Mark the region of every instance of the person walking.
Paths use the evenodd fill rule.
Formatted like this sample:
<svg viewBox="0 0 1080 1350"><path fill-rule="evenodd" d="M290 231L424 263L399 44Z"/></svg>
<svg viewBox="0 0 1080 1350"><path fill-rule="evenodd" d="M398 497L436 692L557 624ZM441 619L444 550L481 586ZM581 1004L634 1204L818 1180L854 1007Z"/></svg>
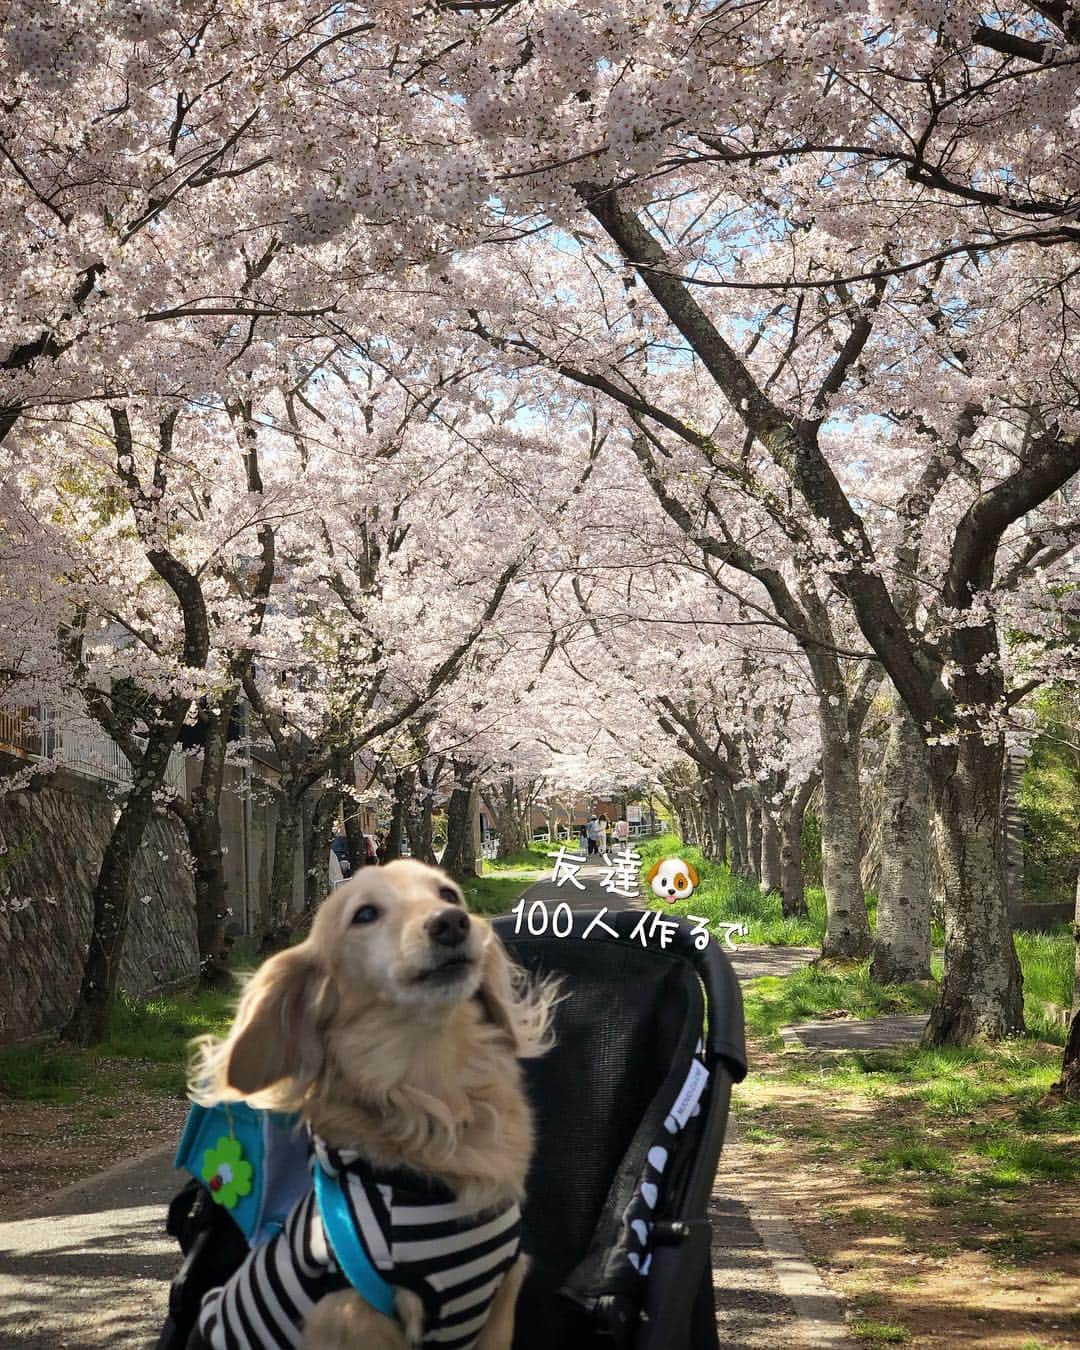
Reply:
<svg viewBox="0 0 1080 1350"><path fill-rule="evenodd" d="M608 823L605 815L601 815L598 819L597 823L596 842L596 852L601 855L605 854L607 850L607 837Z"/></svg>
<svg viewBox="0 0 1080 1350"><path fill-rule="evenodd" d="M586 828L587 846L587 855L594 855L597 851L597 844L598 824L596 816L594 815L589 818Z"/></svg>

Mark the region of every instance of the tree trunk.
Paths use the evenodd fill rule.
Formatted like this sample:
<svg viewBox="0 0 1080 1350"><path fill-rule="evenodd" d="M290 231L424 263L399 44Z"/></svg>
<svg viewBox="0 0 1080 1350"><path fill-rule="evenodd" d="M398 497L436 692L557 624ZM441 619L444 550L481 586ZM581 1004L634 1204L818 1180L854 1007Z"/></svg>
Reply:
<svg viewBox="0 0 1080 1350"><path fill-rule="evenodd" d="M802 859L802 830L806 808L816 787L816 775L790 796L783 810L780 860L781 874L781 907L784 918L804 917L808 915Z"/></svg>
<svg viewBox="0 0 1080 1350"><path fill-rule="evenodd" d="M930 901L927 862L929 846L929 788L926 745L902 701L896 698L892 708L882 776L881 872L871 975L880 984L930 979Z"/></svg>
<svg viewBox="0 0 1080 1350"><path fill-rule="evenodd" d="M447 843L441 866L459 882L473 878L480 874L481 867L478 843L478 827L479 797L475 781L475 767L465 762L454 761L455 782L447 806Z"/></svg>
<svg viewBox="0 0 1080 1350"><path fill-rule="evenodd" d="M730 863L731 871L737 876L745 876L747 865L747 853L745 827L745 815L741 810L730 787L725 782L720 789L722 805L727 819L729 837L731 848L731 858Z"/></svg>
<svg viewBox="0 0 1080 1350"><path fill-rule="evenodd" d="M229 909L222 837L219 818L227 751L229 726L236 706L237 694L235 690L224 695L213 709L200 707L198 724L202 732L202 752L199 781L192 790L190 803L175 798L169 806L184 825L194 866L193 873L201 980L216 986L227 986L231 981L227 970L228 952L226 937Z"/></svg>
<svg viewBox="0 0 1080 1350"><path fill-rule="evenodd" d="M154 793L160 788L183 718L182 713L151 734L138 766L133 766L134 781L127 794L105 850L94 891L92 931L78 999L71 1016L62 1032L62 1039L83 1047L97 1044L108 1038L127 921L131 875L139 849L154 808Z"/></svg>
<svg viewBox="0 0 1080 1350"><path fill-rule="evenodd" d="M845 719L830 715L832 709L823 709L821 718L822 738L822 863L827 919L822 955L829 958L861 959L871 952L871 937L860 873L860 801L858 737L848 732Z"/></svg>
<svg viewBox="0 0 1080 1350"><path fill-rule="evenodd" d="M293 906L296 854L301 841L301 805L290 785L282 785L277 794L278 811L275 832L274 859L269 900L268 929L275 934L286 927Z"/></svg>
<svg viewBox="0 0 1080 1350"><path fill-rule="evenodd" d="M1001 739L987 745L977 732L963 732L958 745L933 747L930 752L931 799L940 851L945 900L945 971L926 1035L928 1045L963 1044L975 1039L997 1040L1023 1031L1022 978L1008 921L1004 888L1000 803L1003 754Z"/></svg>
<svg viewBox="0 0 1080 1350"><path fill-rule="evenodd" d="M367 845L364 835L359 809L351 796L343 788L338 791L338 799L341 806L346 840L353 875L366 864ZM337 758L332 771L341 784L347 784L350 790L355 787L355 773L353 765L353 759L351 755Z"/></svg>
<svg viewBox="0 0 1080 1350"><path fill-rule="evenodd" d="M740 789L735 794L745 823L746 845L746 858L743 876L748 880L758 882L760 878L761 843L762 836L760 808L753 794L747 789Z"/></svg>
<svg viewBox="0 0 1080 1350"><path fill-rule="evenodd" d="M760 890L765 894L782 891L781 860L781 833L779 825L772 812L763 808L760 814L762 835L761 852L761 871Z"/></svg>
<svg viewBox="0 0 1080 1350"><path fill-rule="evenodd" d="M383 863L391 861L402 856L405 817L401 782L403 775L399 773L395 778L393 791L390 824L387 832L385 849L381 857Z"/></svg>
<svg viewBox="0 0 1080 1350"><path fill-rule="evenodd" d="M704 855L710 861L719 863L725 859L721 842L722 818L719 790L715 778L703 773L700 798L702 822L701 847Z"/></svg>
<svg viewBox="0 0 1080 1350"><path fill-rule="evenodd" d="M330 844L341 798L339 789L328 787L319 797L311 814L308 846L305 850L307 862L304 880L304 910L311 913L320 905L329 892L329 860Z"/></svg>
<svg viewBox="0 0 1080 1350"><path fill-rule="evenodd" d="M514 778L506 778L498 785L491 796L490 803L498 834L498 846L496 856L500 859L509 858L525 849L528 842L527 822L523 822Z"/></svg>
<svg viewBox="0 0 1080 1350"><path fill-rule="evenodd" d="M421 764L418 775L419 789L411 794L407 808L407 821L412 857L434 866L437 860L434 852L433 829L434 795L426 768Z"/></svg>

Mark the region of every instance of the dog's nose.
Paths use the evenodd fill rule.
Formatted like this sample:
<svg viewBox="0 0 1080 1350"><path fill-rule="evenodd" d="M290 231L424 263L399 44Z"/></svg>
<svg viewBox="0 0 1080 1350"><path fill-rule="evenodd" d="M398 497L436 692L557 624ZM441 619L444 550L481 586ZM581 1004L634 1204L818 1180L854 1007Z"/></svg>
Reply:
<svg viewBox="0 0 1080 1350"><path fill-rule="evenodd" d="M470 921L468 913L458 907L448 907L431 916L426 922L425 926L430 938L434 942L447 947L455 947L464 942L469 931Z"/></svg>
<svg viewBox="0 0 1080 1350"><path fill-rule="evenodd" d="M675 889L673 888L668 888L668 894L673 896L675 893Z"/></svg>

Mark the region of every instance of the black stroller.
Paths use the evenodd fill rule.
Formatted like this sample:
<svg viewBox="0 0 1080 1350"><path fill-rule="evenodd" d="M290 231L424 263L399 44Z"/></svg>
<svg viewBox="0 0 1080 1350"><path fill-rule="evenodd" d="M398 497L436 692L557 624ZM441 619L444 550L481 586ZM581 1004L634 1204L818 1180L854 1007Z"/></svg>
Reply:
<svg viewBox="0 0 1080 1350"><path fill-rule="evenodd" d="M717 944L685 919L649 911L575 911L559 905L552 928L545 908L494 921L511 957L530 972L560 974L566 995L556 1011L556 1049L525 1066L538 1126L538 1145L528 1184L523 1245L533 1261L518 1304L514 1350L706 1350L717 1345L707 1208L724 1136L731 1086L746 1074L741 998L732 970ZM204 1292L225 1280L247 1255L247 1242L226 1211L212 1203L205 1187L192 1180L170 1206L169 1227L187 1257L170 1291L170 1313L157 1350L184 1350ZM533 936L526 915L546 930Z"/></svg>

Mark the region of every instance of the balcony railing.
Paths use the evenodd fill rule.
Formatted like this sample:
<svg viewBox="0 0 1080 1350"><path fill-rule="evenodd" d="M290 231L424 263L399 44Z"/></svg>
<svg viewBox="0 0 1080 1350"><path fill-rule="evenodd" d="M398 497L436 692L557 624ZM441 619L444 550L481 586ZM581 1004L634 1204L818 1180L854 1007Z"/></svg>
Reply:
<svg viewBox="0 0 1080 1350"><path fill-rule="evenodd" d="M132 783L131 764L118 745L92 723L68 718L51 709L40 707L0 708L0 748L12 750L31 759L49 760L89 777L122 785ZM163 785L181 795L185 792L186 776L185 757L175 750L170 754Z"/></svg>

